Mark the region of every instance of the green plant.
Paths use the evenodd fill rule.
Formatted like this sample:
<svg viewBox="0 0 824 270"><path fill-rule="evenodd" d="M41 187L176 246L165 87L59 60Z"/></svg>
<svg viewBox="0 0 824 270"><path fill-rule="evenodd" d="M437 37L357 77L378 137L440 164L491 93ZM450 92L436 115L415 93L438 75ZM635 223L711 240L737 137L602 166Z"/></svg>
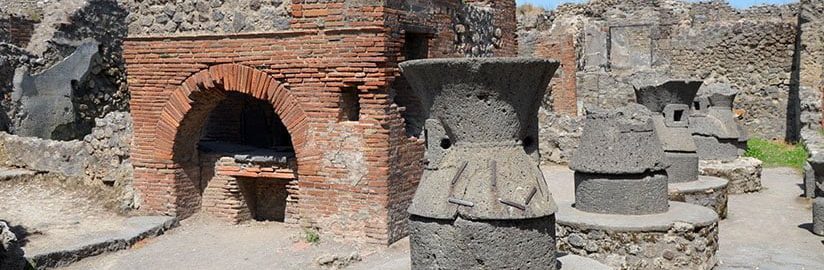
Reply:
<svg viewBox="0 0 824 270"><path fill-rule="evenodd" d="M308 228L304 228L303 233L303 237L306 242L313 244L318 244L320 241L320 236L317 230L316 229Z"/></svg>
<svg viewBox="0 0 824 270"><path fill-rule="evenodd" d="M748 143L745 156L756 158L764 162L764 167L790 167L796 169L801 170L808 156L806 149L801 145L796 145L790 144L780 141L773 141L761 139L751 139Z"/></svg>

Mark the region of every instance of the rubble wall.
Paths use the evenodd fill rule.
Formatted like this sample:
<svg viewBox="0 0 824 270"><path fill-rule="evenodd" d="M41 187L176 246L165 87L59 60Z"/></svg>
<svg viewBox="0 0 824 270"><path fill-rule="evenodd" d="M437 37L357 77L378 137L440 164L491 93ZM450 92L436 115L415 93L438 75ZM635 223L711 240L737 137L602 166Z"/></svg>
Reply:
<svg viewBox="0 0 824 270"><path fill-rule="evenodd" d="M138 207L139 202L132 188L132 178L133 168L130 161L130 146L132 139L132 124L130 114L122 112L115 112L96 120L96 125L91 134L86 136L83 140L59 141L12 135L4 132L0 132L0 166L22 168L45 173L56 173L75 179L84 179L82 184L113 189L119 196L120 211L127 211Z"/></svg>
<svg viewBox="0 0 824 270"><path fill-rule="evenodd" d="M798 20L798 5L758 6L742 10L732 8L724 1L692 3L670 0L663 1L647 0L623 1L595 0L584 4L565 4L552 11L520 11L518 20L519 52L521 56L547 57L561 60L562 67L553 80L551 92L545 100L546 119L565 119L564 124L579 121L588 108L617 108L635 100L632 82L641 75L652 74L663 77L700 79L708 83L730 83L742 90L735 106L752 137L796 141L800 135L802 106L793 76ZM572 125L559 128L549 127L553 122L541 120L542 131L563 130L563 133L542 134L548 141L542 141L541 150L545 161L566 163L563 153L570 153L577 144Z"/></svg>

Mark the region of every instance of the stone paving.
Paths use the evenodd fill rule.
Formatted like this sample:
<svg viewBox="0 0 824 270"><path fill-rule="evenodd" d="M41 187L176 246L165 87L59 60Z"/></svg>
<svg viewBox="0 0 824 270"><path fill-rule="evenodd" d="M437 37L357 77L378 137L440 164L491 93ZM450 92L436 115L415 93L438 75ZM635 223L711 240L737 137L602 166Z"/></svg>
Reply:
<svg viewBox="0 0 824 270"><path fill-rule="evenodd" d="M182 221L182 227L157 238L140 243L135 248L81 261L65 269L266 269L323 269L314 262L316 258L333 255L349 255L356 251L363 260L354 262L345 269L375 269L398 270L410 268L408 240L404 239L387 248L377 248L342 244L322 238L320 245L310 245L299 241L301 229L277 223L252 223L240 225L226 225L200 216ZM801 175L789 168L765 169L763 183L765 189L757 193L730 196L728 218L720 223L719 270L752 269L824 269L824 238L815 236L808 230L811 219L809 202L801 198ZM558 183L551 181L557 176L565 175L572 176L572 172L564 167L545 167L544 171L557 200L570 199L573 195L573 183Z"/></svg>
<svg viewBox="0 0 824 270"><path fill-rule="evenodd" d="M22 236L20 231L15 232L23 242L22 248L29 254L51 249L57 246L70 245L88 236L103 231L115 230L120 227L125 218L112 212L99 202L96 192L92 189L85 189L78 186L65 179L50 175L37 175L37 176L21 178L5 181L0 181L0 197L2 201L0 205L0 219L7 221L12 226L21 226Z"/></svg>

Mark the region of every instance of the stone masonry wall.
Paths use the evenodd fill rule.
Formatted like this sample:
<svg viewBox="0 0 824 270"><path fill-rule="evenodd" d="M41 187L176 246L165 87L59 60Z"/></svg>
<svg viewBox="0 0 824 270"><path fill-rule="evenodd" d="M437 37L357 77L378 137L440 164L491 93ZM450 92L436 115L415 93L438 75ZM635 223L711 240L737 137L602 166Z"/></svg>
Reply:
<svg viewBox="0 0 824 270"><path fill-rule="evenodd" d="M133 170L130 160L130 147L132 135L131 117L127 113L115 112L97 120L97 125L90 134L82 140L64 141L56 141L11 135L6 133L0 133L0 166L23 168L44 173L53 173L63 175L73 179L82 179L84 185L99 187L109 190L115 194L117 210L124 212L139 208L139 200L132 187L132 174Z"/></svg>
<svg viewBox="0 0 824 270"><path fill-rule="evenodd" d="M20 47L26 47L30 40L33 33L36 21L25 18L12 15L10 16L6 16L0 15L0 42L10 43Z"/></svg>
<svg viewBox="0 0 824 270"><path fill-rule="evenodd" d="M824 90L824 31L820 30L824 27L824 2L812 0L801 1L799 16L799 28L800 34L798 39L796 60L798 67L793 79L798 81L798 88L801 104L801 114L800 121L802 125L802 129L816 132L821 129L822 121L822 101Z"/></svg>
<svg viewBox="0 0 824 270"><path fill-rule="evenodd" d="M74 108L72 117L76 120L70 126L60 127L68 131L45 139L80 139L91 132L95 119L114 111L126 111L128 99L122 57L122 40L126 35L125 19L127 11L114 0L69 0L41 1L29 3L10 0L0 1L0 6L8 6L11 14L22 14L27 21L36 22L33 26L28 44L20 44L32 58L28 63L21 63L7 67L20 77L24 74L38 74L60 63L82 45L91 42L97 42L100 46L89 71L89 76L71 86L74 94L64 97ZM10 101L11 90L3 92L3 102L0 106L12 123L20 123L32 113L37 113L29 109L38 107L25 101ZM16 129L21 127L15 124L6 129L13 133L18 133ZM27 90L22 88L13 90L19 93ZM11 77L7 77L11 86Z"/></svg>
<svg viewBox="0 0 824 270"><path fill-rule="evenodd" d="M550 95L545 103L547 119L564 123L574 123L591 107L614 108L634 101L632 81L639 76L652 73L664 77L701 79L708 83L717 82L734 84L743 91L734 105L743 112L743 120L752 136L756 137L795 140L799 135L801 112L793 76L798 5L761 6L738 11L722 1L691 3L669 0L664 1L646 0L627 1L595 0L585 4L567 4L547 12L530 11L519 17L520 56L546 57L561 60L562 66L553 80ZM559 153L571 153L577 143L574 135L575 125L556 128L547 127L551 122L541 121L542 131L563 130L563 134L541 134L550 141L542 141L541 150L545 161L565 162L569 156Z"/></svg>
<svg viewBox="0 0 824 270"><path fill-rule="evenodd" d="M194 33L223 33L264 32L289 29L291 16L287 8L292 1L277 0L208 0L160 1L120 0L123 5L129 7L130 13L127 18L129 34L135 36L159 34Z"/></svg>

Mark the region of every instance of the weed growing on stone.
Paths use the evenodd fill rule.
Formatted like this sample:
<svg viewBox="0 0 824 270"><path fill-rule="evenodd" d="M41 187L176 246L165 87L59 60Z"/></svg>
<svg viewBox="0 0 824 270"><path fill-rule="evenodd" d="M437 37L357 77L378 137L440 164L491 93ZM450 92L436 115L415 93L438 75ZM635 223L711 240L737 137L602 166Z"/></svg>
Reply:
<svg viewBox="0 0 824 270"><path fill-rule="evenodd" d="M748 147L745 156L756 158L764 162L764 167L790 167L798 170L802 169L804 163L808 156L806 149L803 146L790 144L780 141L775 141L760 139L751 139L748 143Z"/></svg>
<svg viewBox="0 0 824 270"><path fill-rule="evenodd" d="M304 240L309 243L314 244L318 244L320 241L320 237L318 231L314 229L308 228L304 228L303 232Z"/></svg>

